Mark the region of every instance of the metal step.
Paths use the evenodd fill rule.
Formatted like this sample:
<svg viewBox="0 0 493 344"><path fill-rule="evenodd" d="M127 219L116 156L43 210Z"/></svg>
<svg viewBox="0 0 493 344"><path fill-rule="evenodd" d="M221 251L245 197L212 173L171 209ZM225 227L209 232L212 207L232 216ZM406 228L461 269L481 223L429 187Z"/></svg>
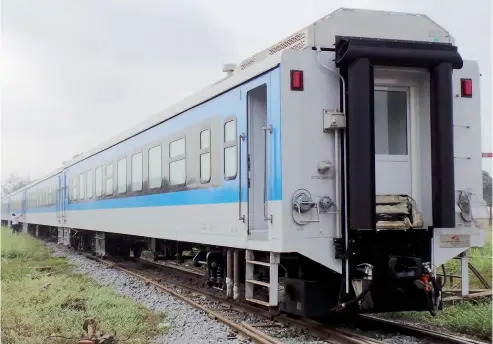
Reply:
<svg viewBox="0 0 493 344"><path fill-rule="evenodd" d="M406 230L416 228L421 228L423 224L422 216L418 210L414 199L405 195L376 195L376 206L377 222L376 226L377 230Z"/></svg>
<svg viewBox="0 0 493 344"><path fill-rule="evenodd" d="M247 260L246 262L247 264L260 265L270 267L271 264L266 262L257 261L251 260Z"/></svg>
<svg viewBox="0 0 493 344"><path fill-rule="evenodd" d="M256 303L262 305L266 307L271 307L270 303L268 302L263 301L255 299L251 299L247 298L245 300L249 302Z"/></svg>
<svg viewBox="0 0 493 344"><path fill-rule="evenodd" d="M255 280L246 280L246 283L250 283L262 286L269 288L270 288L270 283L263 282Z"/></svg>
<svg viewBox="0 0 493 344"><path fill-rule="evenodd" d="M246 250L246 257L245 300L269 307L274 307L278 305L278 266L280 262L280 254L278 253L270 252L269 263L255 260L255 255L253 250ZM254 267L257 266L269 267L269 282L260 281L255 279L254 274ZM254 298L254 285L258 285L269 289L269 301L267 302Z"/></svg>

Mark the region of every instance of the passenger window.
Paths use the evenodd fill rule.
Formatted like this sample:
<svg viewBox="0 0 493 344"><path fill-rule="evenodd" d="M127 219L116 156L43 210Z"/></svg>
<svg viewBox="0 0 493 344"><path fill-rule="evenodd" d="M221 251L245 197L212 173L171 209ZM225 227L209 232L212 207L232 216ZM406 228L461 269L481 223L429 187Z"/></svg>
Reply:
<svg viewBox="0 0 493 344"><path fill-rule="evenodd" d="M210 145L210 130L208 129L201 131L200 136L200 150L209 149Z"/></svg>
<svg viewBox="0 0 493 344"><path fill-rule="evenodd" d="M72 178L70 178L68 184L68 195L69 201L72 201L73 200L72 183ZM37 192L35 195L36 202L37 204Z"/></svg>
<svg viewBox="0 0 493 344"><path fill-rule="evenodd" d="M237 170L237 166L236 135L236 120L230 120L224 124L224 179L232 180L236 178Z"/></svg>
<svg viewBox="0 0 493 344"><path fill-rule="evenodd" d="M96 197L101 197L102 195L102 167L100 166L101 167L97 167L95 171L95 193Z"/></svg>
<svg viewBox="0 0 493 344"><path fill-rule="evenodd" d="M210 131L211 130L207 129L200 132L200 179L201 183L206 183L210 182L211 176L211 165L210 142Z"/></svg>
<svg viewBox="0 0 493 344"><path fill-rule="evenodd" d="M185 138L181 138L181 139L171 142L170 145L169 155L170 161L169 165L170 171L170 185L178 186L179 185L186 185L186 155Z"/></svg>
<svg viewBox="0 0 493 344"><path fill-rule="evenodd" d="M113 164L111 164L106 166L106 176L105 191L105 195L107 195L108 196L113 194Z"/></svg>
<svg viewBox="0 0 493 344"><path fill-rule="evenodd" d="M83 173L82 172L79 176L79 199L84 199L85 195L85 184L84 180L85 174Z"/></svg>
<svg viewBox="0 0 493 344"><path fill-rule="evenodd" d="M78 194L77 185L77 177L73 177L73 183L72 187L73 193L73 200L76 201L78 199L77 194Z"/></svg>
<svg viewBox="0 0 493 344"><path fill-rule="evenodd" d="M92 198L93 194L93 173L92 169L87 172L87 197L88 199Z"/></svg>
<svg viewBox="0 0 493 344"><path fill-rule="evenodd" d="M134 191L141 191L142 189L143 177L143 172L142 153L137 153L132 156L131 161L131 190Z"/></svg>
<svg viewBox="0 0 493 344"><path fill-rule="evenodd" d="M149 159L148 164L148 189L160 188L162 184L162 176L161 147L160 145L149 149L148 156Z"/></svg>
<svg viewBox="0 0 493 344"><path fill-rule="evenodd" d="M120 159L117 163L117 189L119 194L126 193L127 189L126 180L126 158L122 158L124 159Z"/></svg>

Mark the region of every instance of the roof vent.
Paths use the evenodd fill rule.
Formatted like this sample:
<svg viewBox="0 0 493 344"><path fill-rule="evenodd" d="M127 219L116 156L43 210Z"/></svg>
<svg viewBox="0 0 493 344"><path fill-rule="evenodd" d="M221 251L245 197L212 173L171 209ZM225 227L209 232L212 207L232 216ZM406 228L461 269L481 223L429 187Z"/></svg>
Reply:
<svg viewBox="0 0 493 344"><path fill-rule="evenodd" d="M232 76L236 67L236 65L234 64L224 64L223 67L223 72L227 73L228 78L229 77Z"/></svg>

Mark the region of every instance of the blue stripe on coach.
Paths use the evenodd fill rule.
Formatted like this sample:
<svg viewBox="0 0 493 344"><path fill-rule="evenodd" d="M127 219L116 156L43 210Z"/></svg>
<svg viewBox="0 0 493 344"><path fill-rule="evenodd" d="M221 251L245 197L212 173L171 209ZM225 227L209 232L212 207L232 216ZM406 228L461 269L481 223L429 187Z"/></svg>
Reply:
<svg viewBox="0 0 493 344"><path fill-rule="evenodd" d="M268 172L268 201L282 200L281 135L281 98L280 71L278 67L269 72L259 76L219 96L164 122L80 162L66 169L67 179L89 168L93 168L119 155L127 152L137 146L143 145L182 129L198 121L217 115L225 118L232 114L236 114L237 120L238 132L246 131L246 107L245 100L238 94L245 94L249 89L267 83L269 92L268 103L268 122L273 126L272 139L272 146L269 164L271 168ZM138 196L87 200L83 202L65 203L65 211L77 211L101 209L150 207L165 206L196 205L230 203L238 202L238 179L233 180L221 180L221 186L215 187ZM27 209L28 213L53 213L58 209L54 206ZM246 178L242 177L242 201L246 203L247 197ZM246 175L246 166L242 166L243 177ZM221 179L223 179L223 172L221 168Z"/></svg>
<svg viewBox="0 0 493 344"><path fill-rule="evenodd" d="M66 211L75 211L104 209L131 208L192 205L216 204L233 203L238 202L238 188L218 187L216 188L210 188L158 194L108 199L69 204L68 203ZM40 213L55 212L56 208L53 206L51 207L46 207L31 209L27 213ZM276 201L281 199L280 194L275 197L270 197L269 201ZM243 202L246 202L246 190L241 195Z"/></svg>

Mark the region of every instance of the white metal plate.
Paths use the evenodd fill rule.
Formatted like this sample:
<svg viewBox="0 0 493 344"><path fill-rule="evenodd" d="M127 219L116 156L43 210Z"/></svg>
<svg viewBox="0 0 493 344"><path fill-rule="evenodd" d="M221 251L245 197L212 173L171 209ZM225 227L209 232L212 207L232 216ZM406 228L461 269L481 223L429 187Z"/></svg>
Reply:
<svg viewBox="0 0 493 344"><path fill-rule="evenodd" d="M439 247L442 248L466 248L470 247L470 235L440 235L439 238Z"/></svg>

